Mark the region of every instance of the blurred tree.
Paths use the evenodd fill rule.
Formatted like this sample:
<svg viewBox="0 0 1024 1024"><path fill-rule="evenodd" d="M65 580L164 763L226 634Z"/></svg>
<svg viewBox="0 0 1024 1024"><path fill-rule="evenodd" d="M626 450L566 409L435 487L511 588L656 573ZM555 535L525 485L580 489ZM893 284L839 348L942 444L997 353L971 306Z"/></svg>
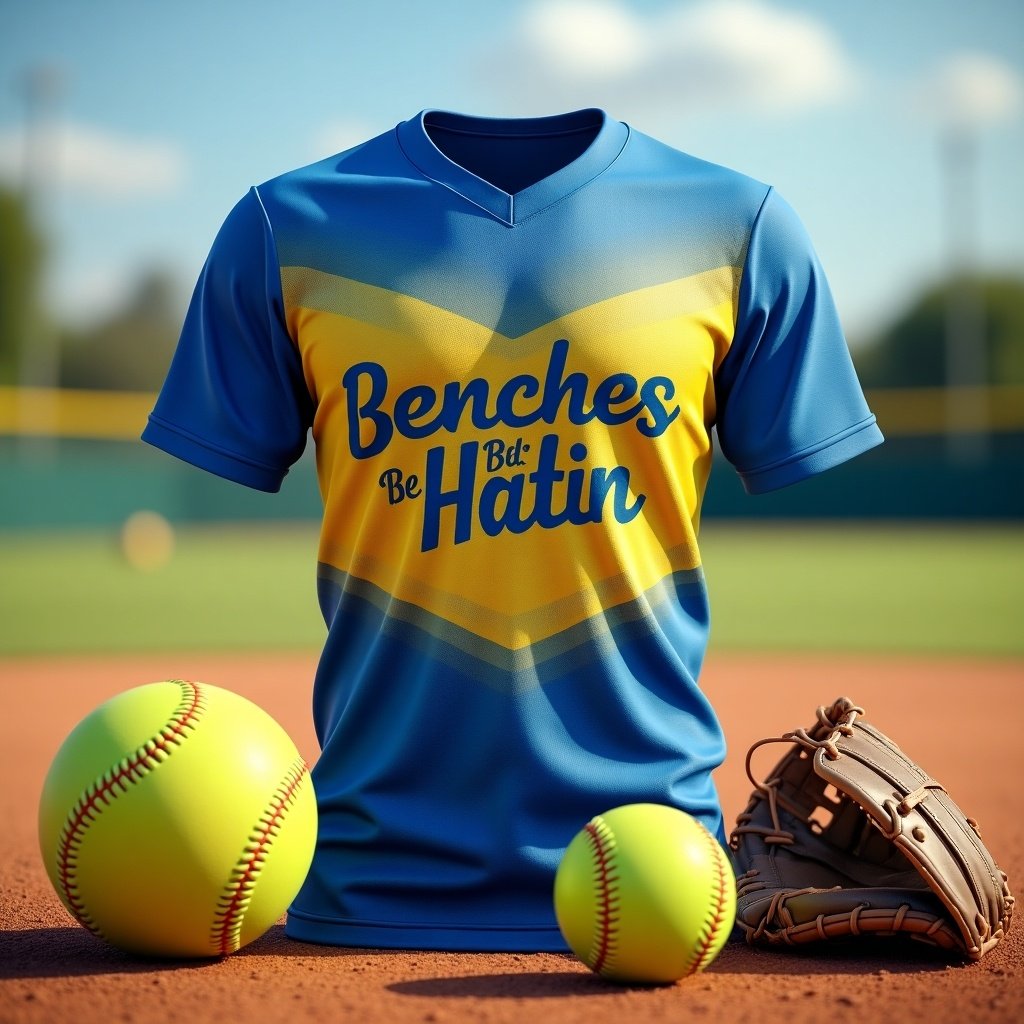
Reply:
<svg viewBox="0 0 1024 1024"><path fill-rule="evenodd" d="M66 330L62 339L61 384L68 387L91 389L135 390L157 390L162 383L180 331L182 314L176 282L167 272L152 268L143 274L126 306L88 329L76 331Z"/></svg>
<svg viewBox="0 0 1024 1024"><path fill-rule="evenodd" d="M26 202L21 193L0 186L0 384L14 384L17 378L21 347L32 330L33 319L39 312L37 305L40 280L43 265L44 249L41 237L31 222Z"/></svg>
<svg viewBox="0 0 1024 1024"><path fill-rule="evenodd" d="M854 357L862 383L867 387L944 386L946 370L946 329L949 294L956 281L946 281L920 295L899 318L873 341L854 350ZM1024 278L1005 276L979 277L970 284L978 289L983 312L989 384L1024 384Z"/></svg>

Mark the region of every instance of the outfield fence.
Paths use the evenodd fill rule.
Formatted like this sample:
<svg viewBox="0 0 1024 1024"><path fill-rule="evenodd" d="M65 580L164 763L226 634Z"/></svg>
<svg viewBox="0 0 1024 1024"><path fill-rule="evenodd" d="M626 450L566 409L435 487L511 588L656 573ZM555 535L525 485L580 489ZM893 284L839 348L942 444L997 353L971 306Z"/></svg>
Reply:
<svg viewBox="0 0 1024 1024"><path fill-rule="evenodd" d="M0 529L117 524L142 507L179 521L317 519L322 509L310 450L290 472L280 494L267 496L191 468L140 442L139 437L155 399L154 394L58 389L21 389L0 387ZM746 495L736 474L723 462L714 468L704 505L704 518L815 518L822 517L1024 520L1024 386L980 389L883 389L867 395L887 442L840 468L793 487L753 498Z"/></svg>
<svg viewBox="0 0 1024 1024"><path fill-rule="evenodd" d="M0 387L0 437L30 436L69 439L137 441L157 396L147 392ZM946 434L951 425L959 432L981 432L997 434L1024 434L1024 386L878 389L868 391L868 401L887 437L931 437ZM956 413L957 409L971 409L977 413L971 420Z"/></svg>

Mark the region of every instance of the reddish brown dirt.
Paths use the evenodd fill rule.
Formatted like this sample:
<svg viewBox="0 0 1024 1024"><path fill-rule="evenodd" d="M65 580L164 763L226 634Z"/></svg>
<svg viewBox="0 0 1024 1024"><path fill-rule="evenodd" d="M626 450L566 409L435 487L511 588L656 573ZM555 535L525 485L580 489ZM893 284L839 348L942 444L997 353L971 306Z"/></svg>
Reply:
<svg viewBox="0 0 1024 1024"><path fill-rule="evenodd" d="M234 689L261 704L286 727L310 761L317 755L308 712L313 656L171 656L163 658L28 660L0 662L4 705L0 728L2 855L0 859L0 1021L5 1022L240 1021L522 1022L679 1021L819 1023L919 1020L931 1024L1024 1021L1024 920L1018 919L1007 940L976 966L953 963L923 947L866 941L861 948L800 953L766 952L730 944L704 974L661 989L623 988L604 983L569 956L401 953L317 947L288 941L280 927L225 961L184 964L147 961L119 953L72 922L49 887L35 843L35 809L48 762L71 727L100 701L127 687L170 677L195 678ZM1024 670L1021 662L719 655L709 659L703 686L722 718L731 749L718 781L729 824L747 799L743 754L755 739L813 722L815 706L846 694L866 707L868 718L943 782L956 801L980 821L986 841L1018 890L1024 877L1024 713L1020 699Z"/></svg>

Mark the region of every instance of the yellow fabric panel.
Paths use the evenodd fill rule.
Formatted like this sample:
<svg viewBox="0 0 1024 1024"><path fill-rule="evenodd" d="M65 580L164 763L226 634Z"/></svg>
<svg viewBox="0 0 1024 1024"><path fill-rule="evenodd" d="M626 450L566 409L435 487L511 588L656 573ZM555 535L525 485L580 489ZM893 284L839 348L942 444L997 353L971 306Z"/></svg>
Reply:
<svg viewBox="0 0 1024 1024"><path fill-rule="evenodd" d="M519 649L638 596L675 571L699 566L696 538L700 505L711 460L709 426L715 416L712 375L732 339L739 271L729 267L609 299L557 319L513 340L477 323L414 298L299 268L285 269L289 327L298 342L310 388L318 401L314 427L325 512L320 559L511 650ZM583 410L591 408L596 387L615 373L636 377L637 393L618 392L610 407L623 412L640 402L652 378L667 379L650 392L676 417L658 436L645 436L637 424L654 422L646 408L622 423L571 422L563 400L554 423L477 427L466 406L454 432L441 428L427 437L407 438L396 429L386 449L368 458L356 458L349 447L351 367L372 362L387 371L387 389L378 411L392 418L398 397L409 388L432 387L438 404L428 411L414 400L411 421L421 427L438 414L446 384L486 381L486 413L494 414L497 393L513 379L528 374L542 390L555 344L569 342L562 381L579 372L587 377ZM437 546L426 550L427 495L402 496L412 481L425 490L428 459L441 463L440 488L455 491L465 444L475 456L471 537L455 544L455 508L438 512ZM511 501L519 517L528 518L536 501L556 515L570 505L585 517L600 509L600 521L485 533L479 512L483 494L522 487L522 502ZM543 447L564 478L551 486L546 504L531 479ZM519 389L510 407L525 417L542 399ZM488 464L486 445L518 454L518 465ZM363 415L358 436L363 446L373 443L376 427ZM510 498L503 492L486 505L500 520ZM370 400L368 377L359 376L358 406ZM603 504L590 503L608 473ZM617 522L612 510L618 503L629 521ZM381 474L393 472L391 488Z"/></svg>

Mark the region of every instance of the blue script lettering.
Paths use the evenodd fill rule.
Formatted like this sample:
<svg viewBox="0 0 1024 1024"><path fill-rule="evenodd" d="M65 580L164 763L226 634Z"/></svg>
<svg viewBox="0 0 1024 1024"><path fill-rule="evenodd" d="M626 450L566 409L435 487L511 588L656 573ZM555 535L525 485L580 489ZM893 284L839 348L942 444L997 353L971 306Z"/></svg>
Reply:
<svg viewBox="0 0 1024 1024"><path fill-rule="evenodd" d="M591 470L589 495L586 491L586 471L580 467L567 471L557 468L559 437L551 433L541 440L536 468L530 473L516 473L509 477L489 475L477 495L475 486L477 463L481 445L474 441L463 442L459 450L459 463L456 486L445 489L443 482L445 450L441 445L427 451L425 478L423 483L424 509L421 549L426 552L439 546L443 511L454 510L453 544L461 544L471 539L474 518L489 537L505 531L519 535L534 526L551 529L566 523L582 524L601 521L606 505L610 503L612 515L620 523L628 523L638 515L646 499L644 494L630 495L630 474L627 468L620 466L609 469L599 467ZM580 464L587 459L587 447L578 441L570 447L569 457Z"/></svg>
<svg viewBox="0 0 1024 1024"><path fill-rule="evenodd" d="M368 458L384 450L390 442L393 432L392 419L378 409L386 394L388 379L385 369L379 364L372 362L361 362L350 367L343 376L342 385L347 392L348 426L350 450L355 458ZM360 404L360 381L361 377L368 377L370 385L370 394L364 403ZM372 438L364 446L361 434L361 425L365 420L373 427Z"/></svg>
<svg viewBox="0 0 1024 1024"><path fill-rule="evenodd" d="M417 475L411 474L405 477L401 469L396 467L386 470L381 474L378 482L380 487L385 488L387 492L389 505L394 505L403 501L407 498L418 498L422 492L419 486Z"/></svg>
<svg viewBox="0 0 1024 1024"><path fill-rule="evenodd" d="M441 431L455 434L466 420L478 430L491 430L500 426L523 427L542 422L553 425L561 415L573 424L582 425L595 419L610 426L634 420L636 429L648 437L660 436L679 415L679 406L666 404L676 395L672 379L658 375L641 383L629 373L616 373L596 383L592 390L589 378L581 371L566 372L569 342L563 338L553 343L543 381L525 373L510 378L492 396L492 385L485 378L449 382L439 391L420 383L395 395L390 415L383 407L388 394L388 374L382 365L368 360L355 364L344 373L341 383L346 392L350 451L355 458L366 459L381 453L397 433L411 439L425 439Z"/></svg>

